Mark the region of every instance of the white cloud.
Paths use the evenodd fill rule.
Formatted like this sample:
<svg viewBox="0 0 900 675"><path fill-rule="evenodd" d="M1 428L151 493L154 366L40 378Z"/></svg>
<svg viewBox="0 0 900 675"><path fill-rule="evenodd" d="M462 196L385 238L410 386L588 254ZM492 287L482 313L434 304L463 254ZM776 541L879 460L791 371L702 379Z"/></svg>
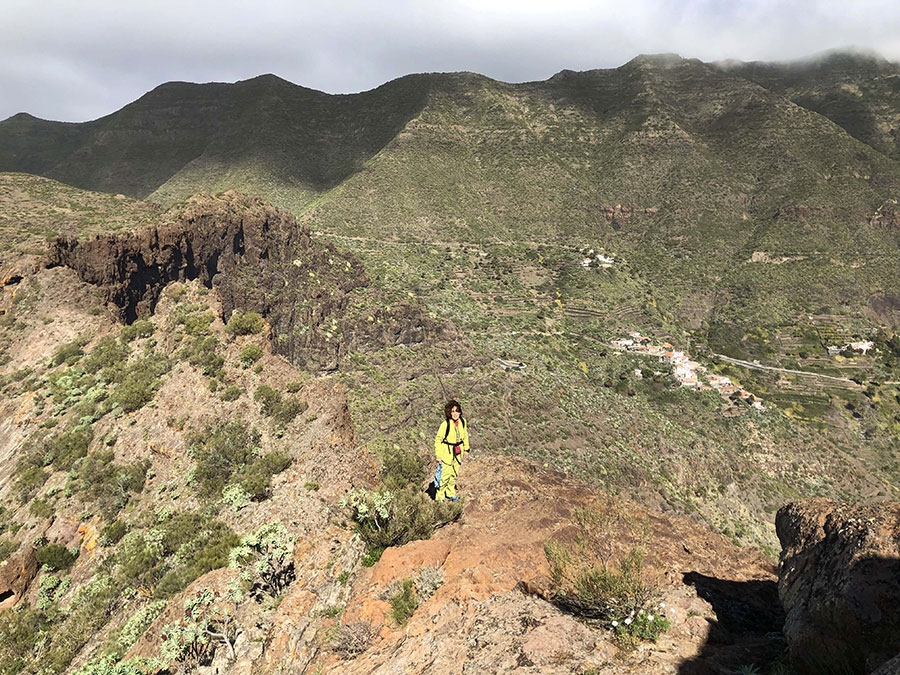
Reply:
<svg viewBox="0 0 900 675"><path fill-rule="evenodd" d="M616 67L641 53L673 52L700 59L779 60L799 58L833 48L855 46L872 49L893 60L900 60L900 8L883 0L747 0L631 0L624 2L577 0L333 0L327 4L313 0L199 0L109 1L89 0L4 0L4 20L0 32L0 119L23 110L44 118L80 121L110 113L165 81L232 81L270 72L301 85L336 93L361 91L413 72L471 70L506 82L544 79L564 68L579 70Z"/></svg>

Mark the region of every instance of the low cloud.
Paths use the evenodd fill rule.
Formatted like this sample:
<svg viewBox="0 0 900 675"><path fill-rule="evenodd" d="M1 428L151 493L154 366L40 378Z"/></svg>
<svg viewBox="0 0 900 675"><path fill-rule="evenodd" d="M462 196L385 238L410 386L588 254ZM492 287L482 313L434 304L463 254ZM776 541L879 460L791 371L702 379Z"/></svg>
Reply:
<svg viewBox="0 0 900 675"><path fill-rule="evenodd" d="M876 51L888 59L900 61L900 12L893 3L865 0L850 3L833 1L633 0L629 3L558 0L552 3L504 0L391 1L339 0L326 4L230 0L190 2L132 0L128 3L8 0L0 59L0 120L22 110L47 119L82 121L112 113L167 80L232 82L269 72L301 85L333 93L361 92L408 73L469 70L509 83L545 79L557 71L617 67L641 53L671 52L703 60L791 60L832 49L852 46Z"/></svg>

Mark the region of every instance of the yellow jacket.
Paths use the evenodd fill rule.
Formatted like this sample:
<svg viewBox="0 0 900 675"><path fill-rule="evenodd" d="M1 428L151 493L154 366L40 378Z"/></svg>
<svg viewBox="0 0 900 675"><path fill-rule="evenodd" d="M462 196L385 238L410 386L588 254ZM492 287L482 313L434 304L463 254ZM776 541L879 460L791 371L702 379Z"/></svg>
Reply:
<svg viewBox="0 0 900 675"><path fill-rule="evenodd" d="M453 446L457 444L461 444L463 451L469 451L469 440L467 428L463 420L461 418L459 425L455 425L451 420L449 424L446 420L442 422L435 437L435 457L440 461L446 464L451 464L453 460ZM447 432L448 423L451 429ZM457 460L461 461L461 457L457 456ZM443 441L446 435L446 443Z"/></svg>

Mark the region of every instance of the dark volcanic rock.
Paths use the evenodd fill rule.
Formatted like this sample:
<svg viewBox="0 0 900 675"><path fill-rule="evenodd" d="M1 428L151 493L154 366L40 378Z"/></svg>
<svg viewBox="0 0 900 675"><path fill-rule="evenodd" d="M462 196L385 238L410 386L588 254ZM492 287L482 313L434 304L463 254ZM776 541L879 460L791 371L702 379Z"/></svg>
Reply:
<svg viewBox="0 0 900 675"><path fill-rule="evenodd" d="M785 633L793 659L800 672L870 673L900 653L900 504L851 506L823 499L810 499L785 505L776 516L777 533L782 546L779 580L779 594L786 612Z"/></svg>
<svg viewBox="0 0 900 675"><path fill-rule="evenodd" d="M173 281L197 280L221 293L225 321L234 310L255 311L266 317L272 327L273 348L299 366L317 370L333 370L348 350L418 343L434 335L438 328L418 307L379 303L361 264L353 255L341 253L328 243L311 240L309 230L298 225L293 215L232 191L216 197L197 196L167 213L168 222L122 235L105 235L84 242L60 236L49 252L49 265L65 265L75 270L83 280L99 286L121 320L127 322L152 313L165 285Z"/></svg>

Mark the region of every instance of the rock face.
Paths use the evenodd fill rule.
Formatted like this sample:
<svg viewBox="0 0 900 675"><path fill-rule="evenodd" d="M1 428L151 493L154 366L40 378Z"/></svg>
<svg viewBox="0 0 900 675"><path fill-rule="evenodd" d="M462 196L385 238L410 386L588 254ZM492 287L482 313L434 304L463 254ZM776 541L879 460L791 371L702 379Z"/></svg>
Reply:
<svg viewBox="0 0 900 675"><path fill-rule="evenodd" d="M440 328L416 307L368 301L376 294L359 260L323 242L313 242L308 229L299 226L291 214L275 209L259 200L231 191L215 197L197 196L165 214L166 222L124 234L100 236L85 242L61 236L50 249L48 266L65 265L75 270L82 280L100 287L108 304L123 322L152 313L167 282L197 280L221 293L224 321L236 310L257 312L266 317L272 328L273 350L288 357L296 365L314 370L333 370L348 351L423 342Z"/></svg>
<svg viewBox="0 0 900 675"><path fill-rule="evenodd" d="M29 547L0 566L0 611L15 606L24 595L37 573L38 566L33 547Z"/></svg>
<svg viewBox="0 0 900 675"><path fill-rule="evenodd" d="M900 504L850 506L823 499L811 499L788 504L779 511L776 518L777 533L782 545L779 581L779 593L786 612L784 630L792 656L800 672L871 673L900 652Z"/></svg>

